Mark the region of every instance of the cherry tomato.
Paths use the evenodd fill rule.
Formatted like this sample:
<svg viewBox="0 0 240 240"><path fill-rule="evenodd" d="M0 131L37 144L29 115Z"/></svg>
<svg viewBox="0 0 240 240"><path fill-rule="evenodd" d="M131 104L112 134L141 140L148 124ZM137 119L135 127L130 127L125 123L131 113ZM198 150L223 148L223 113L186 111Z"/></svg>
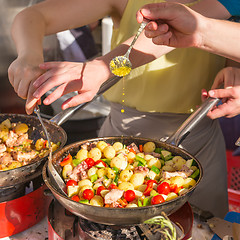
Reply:
<svg viewBox="0 0 240 240"><path fill-rule="evenodd" d="M170 191L176 193L177 195L180 189L177 185L178 184L171 184L170 187Z"/></svg>
<svg viewBox="0 0 240 240"><path fill-rule="evenodd" d="M88 168L90 168L95 165L95 161L91 158L87 158L86 160L85 158L85 161L88 166Z"/></svg>
<svg viewBox="0 0 240 240"><path fill-rule="evenodd" d="M160 195L161 194L165 194L166 195L170 193L170 186L168 182L165 182L161 183L159 186L158 184L157 191Z"/></svg>
<svg viewBox="0 0 240 240"><path fill-rule="evenodd" d="M159 204L165 202L164 198L160 195L155 195L157 196L152 197L151 202L152 205Z"/></svg>
<svg viewBox="0 0 240 240"><path fill-rule="evenodd" d="M67 187L71 186L75 186L78 185L77 181L70 179L72 180L68 180L66 184Z"/></svg>
<svg viewBox="0 0 240 240"><path fill-rule="evenodd" d="M83 198L89 200L91 200L94 196L94 192L90 189L85 189L83 192Z"/></svg>
<svg viewBox="0 0 240 240"><path fill-rule="evenodd" d="M135 192L132 190L126 190L128 191L124 192L124 198L129 202L133 201L135 198Z"/></svg>
<svg viewBox="0 0 240 240"><path fill-rule="evenodd" d="M117 189L119 188L114 184L113 183L109 185L108 190Z"/></svg>
<svg viewBox="0 0 240 240"><path fill-rule="evenodd" d="M75 195L71 197L71 200L78 202L80 201L80 199L78 195Z"/></svg>
<svg viewBox="0 0 240 240"><path fill-rule="evenodd" d="M104 190L105 190L107 189L103 186L99 186L97 189L97 190L96 194L99 195L101 195L101 191Z"/></svg>

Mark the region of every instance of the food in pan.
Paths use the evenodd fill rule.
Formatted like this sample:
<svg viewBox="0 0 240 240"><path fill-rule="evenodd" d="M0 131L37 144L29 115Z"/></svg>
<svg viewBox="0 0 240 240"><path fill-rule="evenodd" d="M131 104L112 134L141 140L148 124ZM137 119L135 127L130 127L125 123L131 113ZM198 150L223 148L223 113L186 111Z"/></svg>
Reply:
<svg viewBox="0 0 240 240"><path fill-rule="evenodd" d="M143 145L137 146L134 142L127 147L120 142L116 142L111 145L104 141L99 141L93 143L83 144L75 156L69 154L59 162L62 168L62 176L66 183L68 196L75 201L96 206L118 208L139 207L158 204L171 200L185 193L195 185L200 172L193 159L186 160L180 156L173 156L172 153L164 149L156 147L154 142L147 142Z"/></svg>
<svg viewBox="0 0 240 240"><path fill-rule="evenodd" d="M27 124L21 122L15 123L11 123L10 119L5 119L0 125L0 171L4 171L20 167L28 164L34 161L39 158L46 156L49 152L48 142L42 138L39 139L35 142L28 137L28 133L29 127ZM59 146L59 144L51 143L52 151L55 151Z"/></svg>

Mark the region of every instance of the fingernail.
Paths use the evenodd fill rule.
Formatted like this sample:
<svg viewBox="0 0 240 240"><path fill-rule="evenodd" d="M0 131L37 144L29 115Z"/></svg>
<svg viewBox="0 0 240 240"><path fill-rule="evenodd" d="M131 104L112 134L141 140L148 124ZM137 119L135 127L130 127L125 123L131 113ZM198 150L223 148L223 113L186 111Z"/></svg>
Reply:
<svg viewBox="0 0 240 240"><path fill-rule="evenodd" d="M35 81L34 83L33 81L33 86L36 87L38 87L37 81Z"/></svg>
<svg viewBox="0 0 240 240"><path fill-rule="evenodd" d="M209 95L214 96L215 92L212 90L210 90L209 93Z"/></svg>
<svg viewBox="0 0 240 240"><path fill-rule="evenodd" d="M143 15L147 15L151 13L152 12L148 9L141 9L142 16Z"/></svg>
<svg viewBox="0 0 240 240"><path fill-rule="evenodd" d="M48 104L49 103L49 99L46 98L43 102L45 103L43 104Z"/></svg>
<svg viewBox="0 0 240 240"><path fill-rule="evenodd" d="M38 93L36 90L33 94L34 99L35 98L39 98Z"/></svg>

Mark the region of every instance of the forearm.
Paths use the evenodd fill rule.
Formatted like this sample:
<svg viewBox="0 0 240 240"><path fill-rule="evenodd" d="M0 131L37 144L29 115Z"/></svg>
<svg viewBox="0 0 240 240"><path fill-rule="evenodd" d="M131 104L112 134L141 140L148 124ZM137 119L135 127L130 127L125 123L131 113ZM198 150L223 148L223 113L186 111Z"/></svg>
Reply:
<svg viewBox="0 0 240 240"><path fill-rule="evenodd" d="M200 33L202 37L202 42L200 46L197 46L202 49L231 59L240 62L240 47L239 43L240 39L240 35L238 33L240 29L240 24L232 22L207 18L202 23L202 25ZM226 36L223 35L226 34Z"/></svg>
<svg viewBox="0 0 240 240"><path fill-rule="evenodd" d="M18 55L19 56L25 56L30 54L33 55L39 56L43 56L43 50L42 43L45 31L45 23L43 22L41 17L40 17L38 12L25 10L24 12L20 12L16 17L13 22L11 31L13 40L14 40L16 47Z"/></svg>

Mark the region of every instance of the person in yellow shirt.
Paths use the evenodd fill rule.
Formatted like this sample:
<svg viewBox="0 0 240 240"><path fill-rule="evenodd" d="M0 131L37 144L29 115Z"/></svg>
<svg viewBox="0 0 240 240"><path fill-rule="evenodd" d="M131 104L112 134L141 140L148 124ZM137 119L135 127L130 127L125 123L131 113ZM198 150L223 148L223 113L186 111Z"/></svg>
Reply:
<svg viewBox="0 0 240 240"><path fill-rule="evenodd" d="M235 60L236 62L240 62L240 44L239 46L240 37L239 33L240 29L240 24L236 22L216 19L206 17L181 4L175 3L164 3L144 5L137 13L137 19L140 24L144 19L153 20L145 27L145 35L152 39L153 43L160 45L165 45L178 48L193 47L211 52ZM209 112L208 116L213 119L225 116L228 117L233 117L240 114L240 69L235 67L229 67L221 70L217 75L209 93L203 91L204 96L207 96L221 98L223 103ZM240 15L240 6L239 2L230 1L231 11L235 11L235 14ZM224 85L224 89L218 89L222 83ZM228 37L222 37L225 33Z"/></svg>
<svg viewBox="0 0 240 240"><path fill-rule="evenodd" d="M42 104L50 104L61 96L73 91L80 93L62 104L63 109L91 100L98 90L102 83L112 76L109 67L110 60L115 56L124 55L131 41L139 26L136 20L136 11L145 4L163 2L163 0L123 0L119 1L105 0L101 1L97 0L88 1L82 0L54 0L42 2L26 9L19 13L14 20L12 28L13 39L16 45L18 57L9 67L9 79L18 95L23 98L27 98L26 105L26 110L29 115L44 93L57 85L57 89L44 100ZM101 128L99 136L115 136L128 135L139 136L157 139L171 135L201 102L201 88L209 89L218 71L224 67L225 58L197 49L175 49L165 46L158 46L142 34L134 46L130 58L134 68L131 73L119 82L103 95L111 102L111 112ZM191 198L192 203L205 210L211 211L214 215L223 217L228 210L225 146L219 123L206 117L183 142L182 146L199 159L204 169L204 177ZM111 16L113 20L112 52L85 63L57 62L43 63L42 42L44 36L68 29L82 26L100 19L106 16ZM222 19L226 19L231 16L225 7L217 0L204 0L200 1L180 0L178 1L207 16Z"/></svg>

